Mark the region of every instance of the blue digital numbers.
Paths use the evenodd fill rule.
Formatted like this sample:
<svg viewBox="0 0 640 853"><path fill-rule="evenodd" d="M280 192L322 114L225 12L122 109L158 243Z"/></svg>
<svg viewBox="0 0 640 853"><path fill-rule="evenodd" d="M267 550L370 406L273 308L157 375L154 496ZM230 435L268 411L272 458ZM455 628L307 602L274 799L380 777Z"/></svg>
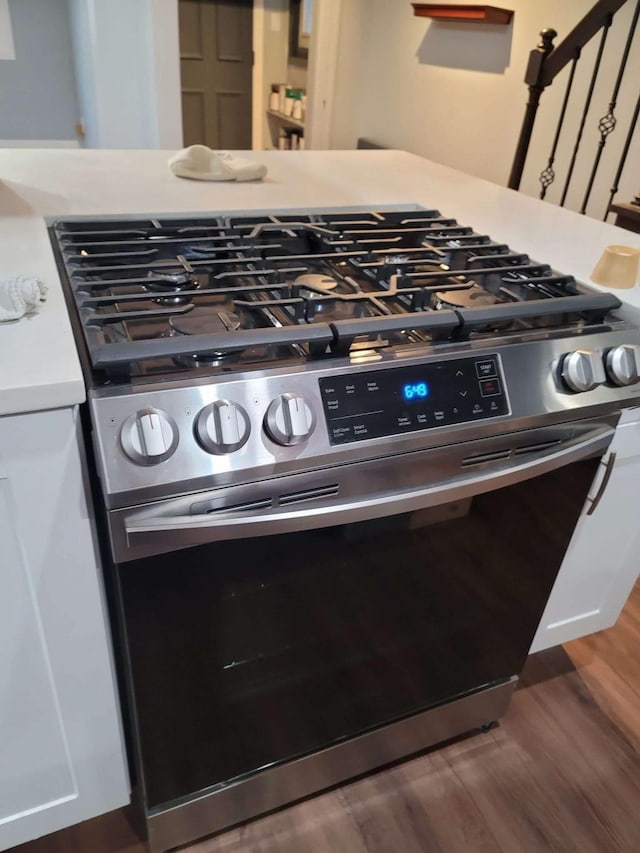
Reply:
<svg viewBox="0 0 640 853"><path fill-rule="evenodd" d="M425 399L429 393L428 385L424 382L405 384L402 388L402 396L405 401L410 401L420 399Z"/></svg>

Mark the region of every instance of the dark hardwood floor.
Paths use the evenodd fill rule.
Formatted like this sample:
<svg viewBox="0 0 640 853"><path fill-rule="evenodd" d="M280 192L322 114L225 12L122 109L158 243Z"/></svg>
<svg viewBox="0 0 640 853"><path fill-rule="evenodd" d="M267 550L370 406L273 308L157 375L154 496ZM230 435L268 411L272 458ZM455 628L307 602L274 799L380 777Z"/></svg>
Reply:
<svg viewBox="0 0 640 853"><path fill-rule="evenodd" d="M615 628L530 657L506 718L490 732L468 737L184 849L186 853L314 853L501 853L635 853L640 850L640 587L638 583ZM123 812L115 812L14 849L11 853L142 853L146 849L131 830Z"/></svg>

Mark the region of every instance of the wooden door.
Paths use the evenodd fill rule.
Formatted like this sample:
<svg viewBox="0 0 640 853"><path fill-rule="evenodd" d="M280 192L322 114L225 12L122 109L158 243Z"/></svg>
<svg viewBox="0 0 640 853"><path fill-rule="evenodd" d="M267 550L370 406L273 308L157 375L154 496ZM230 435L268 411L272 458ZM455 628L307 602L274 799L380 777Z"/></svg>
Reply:
<svg viewBox="0 0 640 853"><path fill-rule="evenodd" d="M185 147L200 142L212 148L251 149L252 49L252 24L253 0L179 0L179 19L183 131Z"/></svg>

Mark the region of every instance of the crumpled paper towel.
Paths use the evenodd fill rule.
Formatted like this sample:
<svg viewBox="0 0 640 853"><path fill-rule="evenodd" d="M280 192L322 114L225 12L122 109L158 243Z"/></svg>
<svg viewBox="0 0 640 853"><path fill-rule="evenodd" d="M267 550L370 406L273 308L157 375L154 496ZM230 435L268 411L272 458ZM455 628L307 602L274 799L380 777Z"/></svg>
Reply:
<svg viewBox="0 0 640 853"><path fill-rule="evenodd" d="M47 288L41 281L35 278L17 275L9 278L0 279L0 322L17 320L26 315L36 311L40 302L45 300Z"/></svg>
<svg viewBox="0 0 640 853"><path fill-rule="evenodd" d="M169 169L178 177L204 181L235 181L240 182L261 180L267 173L267 168L264 164L252 160L234 157L230 152L213 150L204 145L196 144L181 150L172 156L168 162Z"/></svg>

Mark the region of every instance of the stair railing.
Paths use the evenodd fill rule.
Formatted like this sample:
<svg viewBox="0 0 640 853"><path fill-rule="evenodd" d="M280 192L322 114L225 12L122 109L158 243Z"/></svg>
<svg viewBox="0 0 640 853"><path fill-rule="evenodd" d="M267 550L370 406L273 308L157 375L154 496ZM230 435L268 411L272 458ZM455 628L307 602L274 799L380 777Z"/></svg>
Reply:
<svg viewBox="0 0 640 853"><path fill-rule="evenodd" d="M595 89L610 28L615 14L628 0L599 0L561 43L554 47L553 42L557 35L554 29L545 29L540 33L541 39L535 49L531 51L525 76L529 97L508 184L511 189L519 189L529 149L537 112L542 94L564 68L571 63L558 120L546 165L538 177L541 187L539 198L544 199L548 189L556 178L554 163L582 50L587 43L600 33L596 55L580 117L559 204L564 206L573 175ZM608 138L615 129L618 121L615 114L618 96L626 68L640 13L640 0L637 0L608 105L607 113L597 121L600 137L580 209L580 213L585 213ZM605 217L618 188L640 112L640 83L639 94L629 125L621 155L610 191Z"/></svg>

